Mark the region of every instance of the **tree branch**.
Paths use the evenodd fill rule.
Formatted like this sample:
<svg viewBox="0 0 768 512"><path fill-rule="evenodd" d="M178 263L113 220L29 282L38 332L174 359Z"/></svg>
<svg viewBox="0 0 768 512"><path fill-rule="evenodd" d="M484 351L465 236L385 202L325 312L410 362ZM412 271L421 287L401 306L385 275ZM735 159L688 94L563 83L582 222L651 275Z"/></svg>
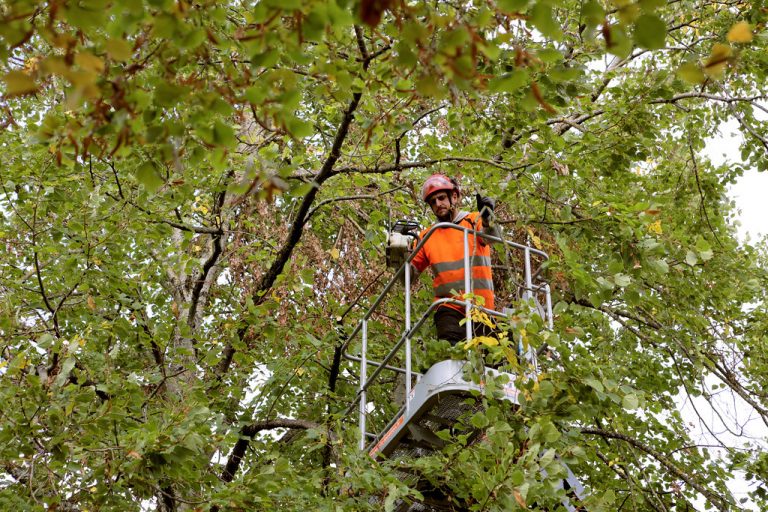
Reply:
<svg viewBox="0 0 768 512"><path fill-rule="evenodd" d="M335 136L330 152L318 174L314 178L312 187L305 195L300 205L286 240L269 269L264 273L251 297L255 304L260 304L266 295L266 291L270 289L280 274L302 236L305 225L308 219L307 215L322 184L334 174L333 169L341 155L341 149L346 139L356 111L363 93L358 92L353 94L352 99L345 110ZM223 357L216 369L217 375L221 376L228 371L234 352L233 345L229 344L225 347ZM246 333L246 328L242 328L238 330L239 335ZM365 69L370 61L366 61L364 65Z"/></svg>
<svg viewBox="0 0 768 512"><path fill-rule="evenodd" d="M321 201L311 210L307 214L307 221L316 213L318 209L327 204L334 203L332 202L346 201L364 199L369 199L371 200L376 199L384 195L391 194L406 187L404 185L373 195L364 195L342 196L328 199Z"/></svg>
<svg viewBox="0 0 768 512"><path fill-rule="evenodd" d="M234 478L238 470L247 449L252 439L259 433L266 430L271 430L279 428L296 429L306 430L311 429L323 429L323 425L309 421L284 418L275 419L259 422L244 426L240 432L241 437L236 443L228 460L220 478L225 482L231 482ZM330 431L328 435L333 435Z"/></svg>
<svg viewBox="0 0 768 512"><path fill-rule="evenodd" d="M581 434L596 435L606 438L614 439L623 441L639 449L654 458L660 463L669 471L692 487L701 494L721 512L727 512L731 506L726 499L700 484L693 477L676 466L669 458L645 444L627 435L620 433L591 428L581 428Z"/></svg>
<svg viewBox="0 0 768 512"><path fill-rule="evenodd" d="M745 102L754 103L755 101L768 98L768 96L763 95L759 95L747 97L735 97L721 96L704 92L694 91L675 95L671 98L661 98L649 101L649 104L670 104L684 99L697 98L729 103L740 102Z"/></svg>

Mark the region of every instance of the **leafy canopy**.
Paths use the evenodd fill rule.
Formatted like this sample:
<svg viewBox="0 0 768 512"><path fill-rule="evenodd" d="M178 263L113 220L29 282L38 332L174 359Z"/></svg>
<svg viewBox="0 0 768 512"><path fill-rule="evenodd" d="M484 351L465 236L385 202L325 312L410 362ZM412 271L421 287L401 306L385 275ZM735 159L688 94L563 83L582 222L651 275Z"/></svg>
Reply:
<svg viewBox="0 0 768 512"><path fill-rule="evenodd" d="M357 450L353 423L340 415L355 397L357 368L339 360L339 345L389 276L382 249L388 222L404 216L432 223L417 194L423 177L439 170L461 178L464 190L494 195L507 237L539 247L551 255L546 271L555 296L555 329L544 329L535 316L521 317L507 329L536 347L546 343L558 357L544 362L539 380L518 379L524 402L513 411L493 400L466 424L486 431L487 442L469 448L445 431L448 444L439 455L411 462L408 469L451 502L473 511L557 506L562 493L555 485L565 461L589 489L588 510L737 509L742 499L767 508L765 434L750 437L754 424L768 426L765 248L738 243L727 188L747 167L766 170L766 10L761 2L505 0L466 2L291 0L249 2L68 0L41 2L20 0L0 5L0 248L0 399L0 506L34 510L261 509L377 510L424 499L423 490L400 481L389 463L376 464ZM734 121L742 132L741 164L713 165L706 157L713 136L725 121ZM385 354L403 330L402 304L395 299L371 323L373 356ZM503 344L487 341L466 347L474 360L480 346L522 376ZM420 348L425 363L441 355L426 330ZM395 406L371 412L372 428L383 428ZM431 293L428 281L416 289L415 304L425 309ZM497 272L499 295L513 290L508 273ZM748 482L747 495L731 493L731 479ZM681 415L681 402L696 404L694 414Z"/></svg>

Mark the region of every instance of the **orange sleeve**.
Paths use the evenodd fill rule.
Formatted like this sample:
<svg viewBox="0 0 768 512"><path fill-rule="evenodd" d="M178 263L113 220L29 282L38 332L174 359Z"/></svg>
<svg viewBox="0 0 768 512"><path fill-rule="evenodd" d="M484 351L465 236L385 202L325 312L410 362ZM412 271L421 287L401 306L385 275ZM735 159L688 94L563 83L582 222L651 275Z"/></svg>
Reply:
<svg viewBox="0 0 768 512"><path fill-rule="evenodd" d="M411 261L412 265L420 272L422 272L430 265L429 259L426 253L426 245L419 250ZM425 230L420 233L418 241L421 241L427 230Z"/></svg>

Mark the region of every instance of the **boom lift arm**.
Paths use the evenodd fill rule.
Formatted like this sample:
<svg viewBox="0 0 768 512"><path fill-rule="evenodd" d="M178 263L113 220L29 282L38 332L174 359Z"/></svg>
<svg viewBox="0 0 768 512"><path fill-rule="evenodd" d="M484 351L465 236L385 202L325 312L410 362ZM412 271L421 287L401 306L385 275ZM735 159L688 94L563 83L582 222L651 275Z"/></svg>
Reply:
<svg viewBox="0 0 768 512"><path fill-rule="evenodd" d="M411 366L411 342L434 310L441 305L450 302L462 305L467 313L467 341L472 339L472 321L469 313L472 308L478 309L493 317L506 317L511 311L493 311L464 300L450 298L435 300L411 326L411 259L437 229L448 228L463 231L464 242L465 293L471 293L470 267L468 236L484 237L488 242L504 244L507 250L521 251L524 263L524 283L521 298L533 302L548 326L552 327L552 311L549 285L541 279L541 265L534 270L532 263L533 255L545 262L547 255L542 251L448 222L435 224L415 245L417 224L407 221L397 221L388 236L387 265L399 264L399 269L358 323L342 348L344 357L360 364L358 393L345 413L350 414L357 408L360 433L359 447L373 457L387 457L391 459L411 459L429 455L443 448L445 442L436 434L441 430L454 427L465 416L482 408L481 397L488 379L499 379L505 382L500 398L518 405L518 391L514 384L516 376L485 367L478 380L469 375L467 361L446 360L434 364L423 375L413 372ZM404 275L405 323L403 333L381 362L368 360L369 320L395 286ZM380 433L367 432L367 419L371 408L376 409L376 404L369 401L369 391L381 384L380 375L386 371L404 375L406 387L405 402ZM567 477L560 483L567 493L561 504L569 512L584 510L580 505L584 497L584 488L566 465ZM399 503L395 509L403 511L449 510L434 498L427 503ZM530 348L522 357L527 361L533 377L537 374L536 351ZM351 343L359 334L361 343L360 355L349 354L348 350ZM394 366L393 360L403 352L404 368ZM482 439L482 432L478 430L469 437L476 440ZM368 366L375 368L368 378ZM416 385L411 388L412 377L416 377ZM412 474L403 474L403 478L413 478Z"/></svg>

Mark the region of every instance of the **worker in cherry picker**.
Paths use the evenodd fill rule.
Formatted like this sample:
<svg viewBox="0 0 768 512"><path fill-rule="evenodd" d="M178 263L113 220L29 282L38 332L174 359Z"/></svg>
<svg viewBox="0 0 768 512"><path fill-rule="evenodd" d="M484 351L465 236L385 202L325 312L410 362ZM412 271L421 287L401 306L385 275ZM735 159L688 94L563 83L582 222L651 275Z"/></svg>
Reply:
<svg viewBox="0 0 768 512"><path fill-rule="evenodd" d="M449 297L460 300L465 288L463 230L442 226L436 230L413 258L411 263L418 274L430 266L434 275L433 286L435 300ZM430 207L439 222L449 222L492 235L497 234L490 228L489 217L495 206L495 200L476 194L477 212L469 213L460 209L461 193L457 180L442 174L433 174L424 182L420 196ZM493 310L495 306L491 266L490 242L470 233L468 238L471 272L471 293L484 299L483 307ZM466 339L466 326L461 323L465 316L465 308L462 304L444 303L435 310L434 318L438 339L447 340L453 345ZM482 323L473 322L473 335L488 335L490 329ZM430 228L420 232L420 239L426 235ZM459 293L453 295L452 290Z"/></svg>

